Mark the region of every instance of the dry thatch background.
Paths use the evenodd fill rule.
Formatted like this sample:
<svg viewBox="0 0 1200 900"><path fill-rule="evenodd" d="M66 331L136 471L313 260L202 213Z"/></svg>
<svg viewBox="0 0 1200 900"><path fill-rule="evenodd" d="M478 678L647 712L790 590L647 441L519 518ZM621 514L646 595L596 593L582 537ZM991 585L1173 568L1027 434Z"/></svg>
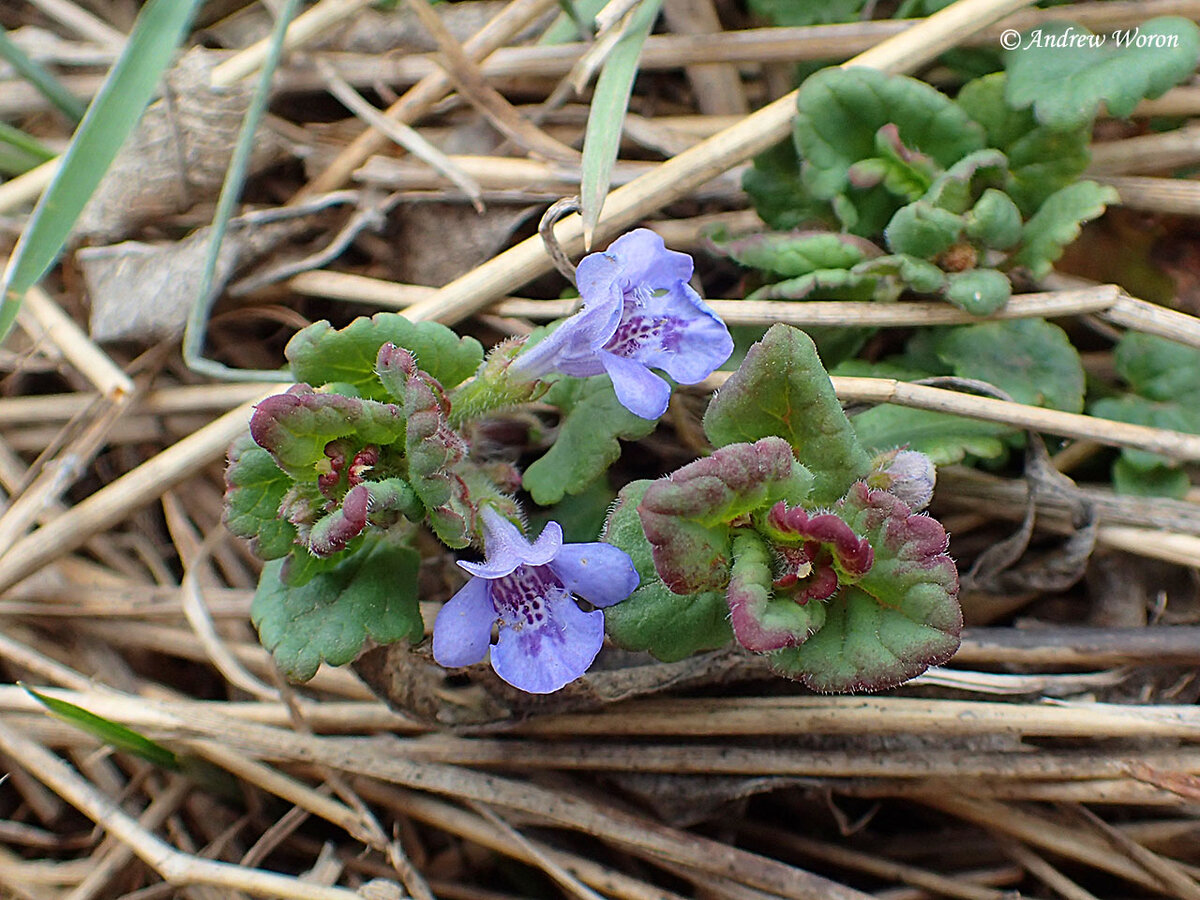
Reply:
<svg viewBox="0 0 1200 900"><path fill-rule="evenodd" d="M963 597L969 629L952 665L881 697L816 697L786 683L753 680L525 722L475 736L432 733L378 702L351 671L324 669L304 688L282 685L246 620L258 563L221 525L222 453L270 385L217 383L192 374L180 362L178 332L193 295L212 209L273 4L211 0L165 92L80 226L81 242L28 301L0 357L0 663L0 765L0 895L28 900L116 897L455 898L863 898L1144 897L1200 898L1200 596L1200 507L1193 501L1132 500L1089 487L1100 522L1084 580L1066 589L1055 586L1072 528L1070 504L1038 492L1038 560ZM563 311L551 298L561 287L532 231L546 203L576 190L586 95L543 110L582 48L516 46L545 27L553 0L471 1L440 8L448 29L434 37L409 6L387 14L359 2L323 0L296 24L242 210L218 272L226 288L209 327L208 355L234 367L276 369L287 337L310 321L405 307L492 341ZM971 0L909 32L888 19L826 29L758 29L728 0L666 0L664 23L647 44L621 159L599 236L648 220L677 249L697 250L706 224L752 224L736 167L787 132L789 99L745 118L786 91L793 61L848 58L908 72L952 44L992 42L1019 1ZM1200 160L1192 130L1147 138L1114 124L1095 155L1095 172L1120 190L1122 204L1093 235L1093 256L1148 227L1184 236L1200 205L1197 182L1150 176ZM1068 472L1102 445L1136 446L1200 460L1200 438L882 380L838 379L843 400L947 408L1075 439L1053 462ZM138 7L134 0L8 0L0 21L81 96L95 91ZM1173 243L1174 310L1107 287L1063 280L1012 302L1005 315L1054 316L1111 334L1128 327L1200 344L1193 236ZM1033 481L948 469L940 474L937 504L963 568L1019 526ZM714 304L733 322L918 325L967 320L941 304ZM176 774L111 749L44 713L18 680L166 743L187 761ZM667 470L694 451L701 397L684 395L633 458ZM54 142L67 134L36 93L10 73L0 81L0 115ZM1097 29L1170 13L1200 18L1200 2L1077 3L1073 16ZM0 249L7 254L45 171L0 183ZM355 90L442 150L417 159L393 144L425 148L394 125L386 136L345 112ZM1200 114L1200 88L1181 86L1135 114ZM705 285L731 284L729 270L700 254ZM1084 251L1071 263L1080 275L1111 279ZM580 227L565 221L559 236L577 250ZM1112 364L1108 351L1086 357L1097 372ZM1019 13L1024 28L1045 12Z"/></svg>

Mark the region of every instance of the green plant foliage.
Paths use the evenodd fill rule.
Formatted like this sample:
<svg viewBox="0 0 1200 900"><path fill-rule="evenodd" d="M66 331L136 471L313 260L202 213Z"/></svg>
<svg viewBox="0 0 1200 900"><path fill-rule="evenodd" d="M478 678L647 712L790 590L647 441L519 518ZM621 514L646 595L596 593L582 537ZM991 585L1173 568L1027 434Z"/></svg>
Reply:
<svg viewBox="0 0 1200 900"><path fill-rule="evenodd" d="M799 603L786 592L774 590L772 551L764 539L754 530L740 529L734 533L732 546L733 556L727 600L730 609L753 620L764 633L792 643L802 643L822 627L826 618L826 605L818 600Z"/></svg>
<svg viewBox="0 0 1200 900"><path fill-rule="evenodd" d="M181 771L180 758L170 749L119 723L106 719L76 705L22 685L23 689L46 708L52 715L117 749L134 755L165 770L175 772Z"/></svg>
<svg viewBox="0 0 1200 900"><path fill-rule="evenodd" d="M856 415L851 420L862 445L872 451L879 452L900 447L906 447L924 453L938 466L961 462L968 456L980 459L997 459L1006 452L1006 439L1016 434L1016 430L1002 424L971 419L944 413L885 404L874 407Z"/></svg>
<svg viewBox="0 0 1200 900"><path fill-rule="evenodd" d="M1117 372L1133 390L1120 396L1103 398L1091 404L1090 412L1094 415L1129 423L1200 434L1200 351L1156 336L1130 332L1117 345L1114 355ZM1189 487L1189 479L1176 461L1161 455L1132 448L1123 448L1113 468L1113 484L1120 493L1182 497Z"/></svg>
<svg viewBox="0 0 1200 900"><path fill-rule="evenodd" d="M764 220L778 229L817 221L832 214L850 235L816 231L754 235L713 242L717 250L763 273L765 284L749 293L747 299L825 299L893 301L907 291L936 295L975 315L988 315L1004 307L1012 293L1009 270L1023 267L1036 277L1044 276L1085 221L1099 216L1117 196L1114 190L1078 178L1087 166L1090 122L1062 130L1040 124L1031 110L1012 108L1005 99L1006 75L991 74L967 84L954 102L923 82L874 70L829 69L809 78L799 91L795 145L800 158L789 160L780 146L759 160L746 185ZM852 252L881 244L891 251L887 256L871 253L856 261Z"/></svg>
<svg viewBox="0 0 1200 900"><path fill-rule="evenodd" d="M1079 238L1081 223L1100 217L1108 204L1118 202L1119 196L1114 188L1091 181L1080 181L1060 189L1046 199L1038 210L1023 226L1021 246L1014 257L1014 262L1029 269L1036 278L1047 274L1066 246Z"/></svg>
<svg viewBox="0 0 1200 900"><path fill-rule="evenodd" d="M1189 400L1200 395L1200 350L1159 337L1138 332L1128 332L1115 347L1114 358L1116 370L1138 395L1157 401Z"/></svg>
<svg viewBox="0 0 1200 900"><path fill-rule="evenodd" d="M885 230L885 237L889 248L893 253L910 255L925 259L939 256L958 241L967 224L962 216L934 206L927 202L917 201L902 208L895 214Z"/></svg>
<svg viewBox="0 0 1200 900"><path fill-rule="evenodd" d="M1083 411L1084 371L1079 355L1062 329L1041 319L1015 319L946 329L936 338L935 345L937 355L957 376L985 381L999 387L1019 402L1077 413Z"/></svg>
<svg viewBox="0 0 1200 900"><path fill-rule="evenodd" d="M280 511L285 495L292 483L287 474L277 466L269 451L259 448L247 434L231 446L226 474L225 523L232 533L251 540L252 549L261 559L268 560L285 556L293 549L297 536L296 528L292 523L280 517Z"/></svg>
<svg viewBox="0 0 1200 900"><path fill-rule="evenodd" d="M1200 29L1192 21L1178 17L1161 17L1134 28L1099 37L1079 25L1064 21L1049 22L1022 36L1021 46L1006 53L1008 79L1006 95L1010 105L1020 108L1032 105L1039 122L1065 130L1091 122L1103 102L1110 115L1128 117L1141 99L1157 97L1192 75L1200 55Z"/></svg>
<svg viewBox="0 0 1200 900"><path fill-rule="evenodd" d="M281 560L267 563L252 603L251 616L264 647L271 651L282 672L291 680L306 681L315 675L322 661L335 665L345 665L356 658L368 638L384 644L401 640L420 641L424 631L417 598L417 579L420 557L414 549L380 538L373 538L356 553L350 554L300 587L289 587L280 579Z"/></svg>
<svg viewBox="0 0 1200 900"><path fill-rule="evenodd" d="M1020 210L1012 199L1006 194L996 189L987 188L966 217L965 232L968 237L990 249L1007 250L1020 241L1022 229L1022 219Z"/></svg>
<svg viewBox="0 0 1200 900"><path fill-rule="evenodd" d="M966 271L952 273L946 276L944 296L947 301L973 315L988 315L1001 309L1006 305L1012 294L1011 284L1005 274L993 269L971 269Z"/></svg>
<svg viewBox="0 0 1200 900"><path fill-rule="evenodd" d="M27 81L74 124L84 117L86 105L71 93L58 79L27 55L21 49L11 38L7 30L0 25L0 56L19 76Z"/></svg>
<svg viewBox="0 0 1200 900"><path fill-rule="evenodd" d="M852 482L868 474L869 461L844 414L811 340L801 330L777 324L749 351L741 367L729 379L707 409L703 422L708 439L717 447L739 442L752 442L768 436L784 437L815 478L813 501L830 502L842 496Z"/></svg>
<svg viewBox="0 0 1200 900"><path fill-rule="evenodd" d="M396 405L344 396L340 394L315 392L306 385L301 385L284 394L275 395L260 402L251 421L251 433L258 445L269 451L277 465L294 479L306 481L316 477L318 464L326 462L325 446L335 439L353 436L365 444L389 445L405 436L405 419Z"/></svg>
<svg viewBox="0 0 1200 900"><path fill-rule="evenodd" d="M984 132L954 102L924 82L901 76L890 76L872 69L826 69L806 80L799 90L794 137L802 161L801 176L803 185L815 199L830 201L840 198L857 209L859 222L846 225L854 232L868 237L884 225L864 213L871 207L863 201L871 194L889 219L904 198L886 199L891 196L883 184L858 190L851 181L851 168L863 160L880 159L877 132L892 124L904 153L919 153L945 168L984 146ZM846 209L836 210L846 223Z"/></svg>
<svg viewBox="0 0 1200 900"><path fill-rule="evenodd" d="M636 440L651 433L658 423L640 417L624 408L617 399L608 376L583 379L563 376L554 383L545 399L559 408L563 414L556 440L545 454L526 468L522 484L540 506L557 503L567 494L573 494L587 487L621 456L620 440Z"/></svg>
<svg viewBox="0 0 1200 900"><path fill-rule="evenodd" d="M777 26L803 26L851 22L858 18L866 0L781 0L748 0L747 6L750 11Z"/></svg>
<svg viewBox="0 0 1200 900"><path fill-rule="evenodd" d="M580 489L563 497L559 502L547 507L540 507L529 512L528 532L539 535L549 521L556 521L563 530L564 543L582 543L595 541L602 533L610 510L617 495L603 475Z"/></svg>
<svg viewBox="0 0 1200 900"><path fill-rule="evenodd" d="M397 313L379 313L369 318L359 317L342 329L335 329L326 321L319 321L298 332L284 349L294 377L298 382L320 385L332 382L352 385L358 396L377 401L397 400L383 386L376 374L376 361L380 347L387 341L412 352L418 363L448 390L472 375L480 366L483 356L482 346L472 337L460 337L447 327L433 322L414 323Z"/></svg>
<svg viewBox="0 0 1200 900"><path fill-rule="evenodd" d="M1007 172L1003 189L1026 217L1032 215L1050 195L1077 180L1086 169L1090 159L1089 149L1091 120L1069 129L1050 128L1038 122L1031 109L1014 109L1005 99L1006 73L996 73L970 81L960 91L955 101L975 121L984 127L988 145L1002 151L1007 159Z"/></svg>
<svg viewBox="0 0 1200 900"><path fill-rule="evenodd" d="M752 443L735 443L721 446L710 456L698 460L651 484L638 507L643 529L653 548L655 568L664 583L674 592L687 593L725 587L729 577L731 524L782 500L796 505L808 499L813 487L813 475L796 461L785 439L771 435Z"/></svg>
<svg viewBox="0 0 1200 900"><path fill-rule="evenodd" d="M646 490L654 482L643 480L629 483L620 493L607 525L605 539L630 555L641 578L641 586L622 603L605 609L606 629L614 641L626 649L647 651L662 661L677 661L699 652L725 646L733 638L729 623L729 611L723 590L686 594L673 593L660 579L655 568L651 546L644 534L637 510Z"/></svg>
<svg viewBox="0 0 1200 900"><path fill-rule="evenodd" d="M1162 464L1144 467L1135 464L1122 456L1114 461L1111 470L1113 486L1117 493L1126 495L1150 497L1166 497L1183 500L1192 484L1187 473L1181 469Z"/></svg>
<svg viewBox="0 0 1200 900"><path fill-rule="evenodd" d="M789 138L755 157L752 165L743 177L743 187L751 199L758 215L773 229L788 230L816 223L832 224L834 220L827 203L815 200L804 187L801 177L801 166L793 140Z"/></svg>
<svg viewBox="0 0 1200 900"><path fill-rule="evenodd" d="M792 279L827 270L846 270L866 259L881 255L882 251L870 242L852 235L819 231L764 232L731 239L721 230L711 235L709 239L715 249L745 267L759 269L787 279Z"/></svg>

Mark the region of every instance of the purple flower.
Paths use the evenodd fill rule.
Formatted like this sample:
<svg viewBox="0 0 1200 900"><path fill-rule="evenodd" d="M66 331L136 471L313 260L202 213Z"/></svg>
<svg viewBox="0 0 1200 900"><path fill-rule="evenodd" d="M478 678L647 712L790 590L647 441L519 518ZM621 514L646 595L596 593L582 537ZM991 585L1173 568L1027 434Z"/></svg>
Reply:
<svg viewBox="0 0 1200 900"><path fill-rule="evenodd" d="M575 274L584 308L514 362L511 371L532 378L554 371L577 377L609 374L619 401L630 411L643 418L656 419L666 411L671 385L649 370L659 368L680 384L694 384L704 379L728 358L734 346L726 326L687 283L694 268L689 255L667 250L661 237L648 229L637 229L616 240L606 252L590 254L581 261Z"/></svg>
<svg viewBox="0 0 1200 900"><path fill-rule="evenodd" d="M637 587L640 579L627 553L606 543L563 544L561 526L551 521L532 545L511 522L489 507L482 508L486 557L484 563L457 563L474 577L441 608L434 624L433 655L438 664L453 668L478 663L491 651L491 663L498 676L518 689L537 694L554 692L585 673L604 641L604 617L599 608L585 613L571 596L576 593L596 607L607 607L622 601ZM498 641L491 646L492 626L498 625Z"/></svg>

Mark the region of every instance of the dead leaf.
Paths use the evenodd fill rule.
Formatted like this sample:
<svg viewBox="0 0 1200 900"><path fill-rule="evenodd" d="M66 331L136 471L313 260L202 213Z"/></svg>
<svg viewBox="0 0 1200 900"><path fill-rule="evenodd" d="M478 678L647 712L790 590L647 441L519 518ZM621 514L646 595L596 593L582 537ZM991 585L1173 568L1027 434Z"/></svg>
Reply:
<svg viewBox="0 0 1200 900"><path fill-rule="evenodd" d="M253 88L253 80L225 90L216 90L210 86L210 73L216 63L216 54L203 48L193 48L166 74L164 96L150 106L82 213L75 234L109 243L124 237L143 224L187 210L199 202L215 199L224 178ZM260 128L250 159L249 172L257 172L283 157L285 144L266 128Z"/></svg>

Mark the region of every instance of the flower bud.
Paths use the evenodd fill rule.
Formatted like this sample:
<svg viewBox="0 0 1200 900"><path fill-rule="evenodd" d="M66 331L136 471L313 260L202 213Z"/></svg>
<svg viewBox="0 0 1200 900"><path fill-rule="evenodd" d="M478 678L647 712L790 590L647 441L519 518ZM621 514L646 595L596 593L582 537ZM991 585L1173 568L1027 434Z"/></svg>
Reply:
<svg viewBox="0 0 1200 900"><path fill-rule="evenodd" d="M867 481L871 486L887 490L906 504L915 512L924 509L931 500L936 480L936 469L931 459L921 452L903 449L897 449L876 457L873 467L874 471Z"/></svg>

